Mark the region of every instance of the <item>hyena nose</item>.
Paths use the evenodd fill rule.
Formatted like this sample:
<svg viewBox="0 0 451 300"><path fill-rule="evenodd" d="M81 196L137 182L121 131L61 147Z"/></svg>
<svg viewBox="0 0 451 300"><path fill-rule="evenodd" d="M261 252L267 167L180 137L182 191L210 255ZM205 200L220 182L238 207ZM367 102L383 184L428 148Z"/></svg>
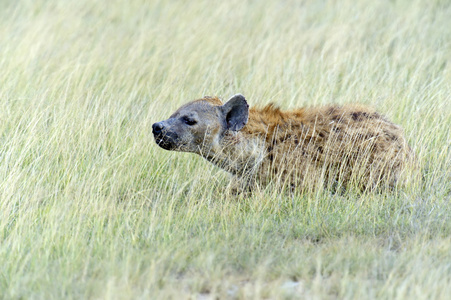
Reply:
<svg viewBox="0 0 451 300"><path fill-rule="evenodd" d="M158 123L154 123L152 126L152 130L153 134L157 134L161 133L162 129L163 131L164 126L159 122Z"/></svg>

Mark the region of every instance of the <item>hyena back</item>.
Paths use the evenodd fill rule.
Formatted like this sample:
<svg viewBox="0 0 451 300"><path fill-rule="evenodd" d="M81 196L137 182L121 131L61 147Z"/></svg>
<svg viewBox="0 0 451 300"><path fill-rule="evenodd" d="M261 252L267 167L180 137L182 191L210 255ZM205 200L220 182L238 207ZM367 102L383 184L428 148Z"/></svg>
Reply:
<svg viewBox="0 0 451 300"><path fill-rule="evenodd" d="M412 159L412 155L401 128L368 107L356 105L338 106L327 106L315 108L304 108L288 111L283 111L271 104L263 108L250 108L241 93L230 98L224 105L217 97L207 97L187 103L180 108L166 120L153 124L153 133L157 144L164 149L169 150L197 153L214 164L235 175L241 188L251 189L257 185L263 186L272 181L277 182L288 188L301 190L323 186L340 186L345 188L353 186L363 190L387 187L392 188L398 184L406 167Z"/></svg>

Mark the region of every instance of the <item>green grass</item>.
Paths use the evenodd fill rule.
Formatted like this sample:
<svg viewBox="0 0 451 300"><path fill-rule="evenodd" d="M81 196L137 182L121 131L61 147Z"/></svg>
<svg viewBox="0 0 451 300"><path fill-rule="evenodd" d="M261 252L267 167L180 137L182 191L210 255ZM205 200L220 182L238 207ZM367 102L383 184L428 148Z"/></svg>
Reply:
<svg viewBox="0 0 451 300"><path fill-rule="evenodd" d="M135 299L139 298L206 299L222 298L393 299L447 299L451 292L451 4L447 1L219 1L183 2L169 1L2 1L0 6L0 299ZM167 118L181 103L207 95L227 96L242 92L253 106L275 102L285 109L330 103L358 102L373 106L404 129L421 165L422 183L393 194L335 195L322 190L293 196L278 193L270 187L251 196L232 197L226 192L229 176L195 155L167 152L155 145L151 132L151 123Z"/></svg>

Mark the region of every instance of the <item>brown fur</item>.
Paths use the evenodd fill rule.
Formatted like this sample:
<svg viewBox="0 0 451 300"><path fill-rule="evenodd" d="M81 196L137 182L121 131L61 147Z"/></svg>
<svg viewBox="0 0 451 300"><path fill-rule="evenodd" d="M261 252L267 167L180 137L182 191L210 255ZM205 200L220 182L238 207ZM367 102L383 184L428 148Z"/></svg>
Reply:
<svg viewBox="0 0 451 300"><path fill-rule="evenodd" d="M273 104L260 108L251 108L248 112L249 116L246 125L239 131L224 130L224 117L212 108L220 108L222 103L218 98L208 97L183 105L173 116L194 110L199 114L203 114L209 129L193 130L193 136L203 136L202 141L196 140L199 151L183 150L197 153L213 163L237 176L242 187L251 188L256 184L265 185L271 182L277 182L286 187L300 189L339 185L344 187L355 186L362 190L383 187L394 187L398 182L406 166L412 157L411 151L404 137L402 129L368 107L358 105L328 106L283 111ZM182 128L168 129L179 133ZM189 137L187 139L197 140Z"/></svg>

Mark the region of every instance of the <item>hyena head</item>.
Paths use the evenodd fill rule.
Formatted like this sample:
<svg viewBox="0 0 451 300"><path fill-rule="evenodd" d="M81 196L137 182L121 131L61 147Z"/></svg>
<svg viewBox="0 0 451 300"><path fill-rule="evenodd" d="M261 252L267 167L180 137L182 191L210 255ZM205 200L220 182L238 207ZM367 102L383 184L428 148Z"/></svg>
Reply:
<svg viewBox="0 0 451 300"><path fill-rule="evenodd" d="M249 107L243 95L239 94L233 96L223 105L219 99L207 97L187 103L181 107L171 115L169 119L152 124L152 130L156 143L164 149L174 151L191 152L203 155L212 151L215 147L219 147L221 139L227 131L237 131L243 128L248 121Z"/></svg>

